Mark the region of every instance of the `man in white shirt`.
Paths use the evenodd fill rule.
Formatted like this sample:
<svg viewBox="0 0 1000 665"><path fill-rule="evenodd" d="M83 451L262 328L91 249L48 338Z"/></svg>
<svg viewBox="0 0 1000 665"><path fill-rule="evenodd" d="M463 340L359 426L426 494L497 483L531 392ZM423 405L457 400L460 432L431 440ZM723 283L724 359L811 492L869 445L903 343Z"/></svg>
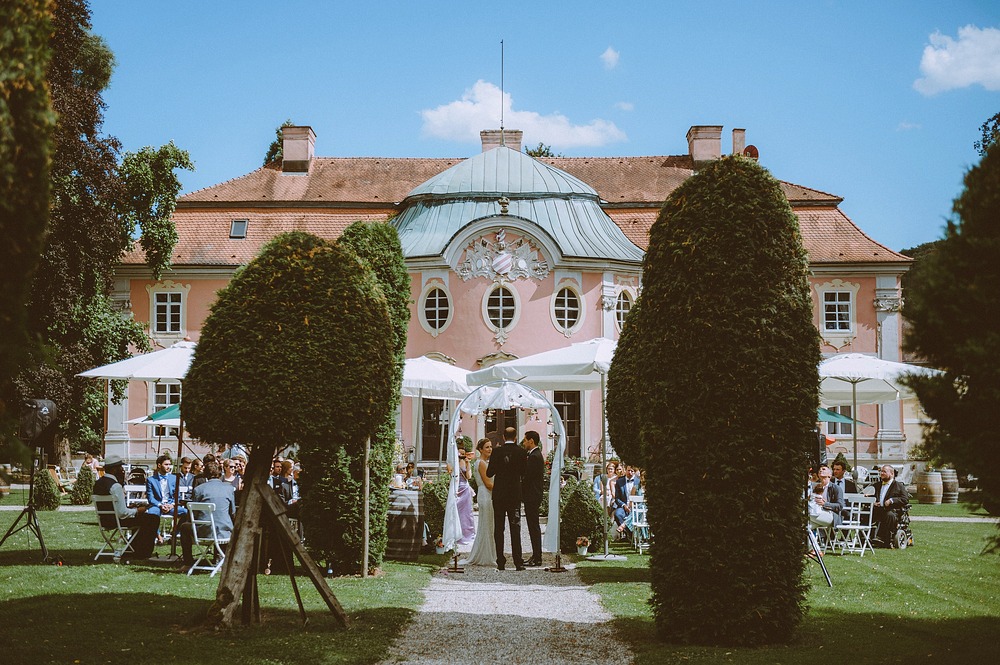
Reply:
<svg viewBox="0 0 1000 665"><path fill-rule="evenodd" d="M888 464L881 466L879 474L880 480L874 485L876 502L873 511L873 519L877 526L876 536L873 542L876 547L891 547L900 517L909 505L908 494L904 486L895 480L895 468Z"/></svg>

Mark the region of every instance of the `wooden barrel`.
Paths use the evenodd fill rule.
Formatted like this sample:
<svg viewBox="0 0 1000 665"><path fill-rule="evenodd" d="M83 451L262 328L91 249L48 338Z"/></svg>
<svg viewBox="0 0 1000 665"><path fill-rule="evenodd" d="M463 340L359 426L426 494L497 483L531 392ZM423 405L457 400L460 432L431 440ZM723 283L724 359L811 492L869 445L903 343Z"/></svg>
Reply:
<svg viewBox="0 0 1000 665"><path fill-rule="evenodd" d="M915 479L917 490L917 498L919 503L934 504L941 504L942 498L942 489L941 474L936 471L924 471L916 474Z"/></svg>
<svg viewBox="0 0 1000 665"><path fill-rule="evenodd" d="M941 469L939 472L941 476L942 486L942 503L948 504L949 503L954 504L958 502L958 491L959 487L957 473L956 469Z"/></svg>

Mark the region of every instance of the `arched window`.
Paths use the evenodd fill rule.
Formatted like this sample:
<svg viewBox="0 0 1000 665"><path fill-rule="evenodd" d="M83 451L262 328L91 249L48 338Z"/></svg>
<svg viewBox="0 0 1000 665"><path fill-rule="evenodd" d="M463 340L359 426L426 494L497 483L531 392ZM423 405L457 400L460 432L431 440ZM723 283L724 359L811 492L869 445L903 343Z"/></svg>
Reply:
<svg viewBox="0 0 1000 665"><path fill-rule="evenodd" d="M499 330L503 330L509 328L515 319L516 313L516 302L514 296L508 288L502 285L498 285L490 294L487 303L487 316L490 323L493 327Z"/></svg>
<svg viewBox="0 0 1000 665"><path fill-rule="evenodd" d="M444 290L437 288L432 288L427 294L425 298L423 307L424 317L428 327L435 332L440 332L447 324L450 313L450 306L448 297Z"/></svg>
<svg viewBox="0 0 1000 665"><path fill-rule="evenodd" d="M576 326L580 319L580 301L578 296L575 291L567 287L563 287L557 293L555 297L554 308L554 317L559 328L564 332L571 330Z"/></svg>
<svg viewBox="0 0 1000 665"><path fill-rule="evenodd" d="M627 315L631 309L633 303L631 295L628 291L622 290L618 295L616 300L615 313L616 320L619 330L622 329Z"/></svg>

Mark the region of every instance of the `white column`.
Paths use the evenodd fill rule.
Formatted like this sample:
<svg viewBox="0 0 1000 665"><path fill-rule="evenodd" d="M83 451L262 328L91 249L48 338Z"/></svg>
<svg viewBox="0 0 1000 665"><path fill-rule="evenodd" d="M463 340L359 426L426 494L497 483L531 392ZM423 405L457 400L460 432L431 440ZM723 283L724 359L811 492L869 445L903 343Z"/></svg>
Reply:
<svg viewBox="0 0 1000 665"><path fill-rule="evenodd" d="M128 428L126 421L128 417L128 395L119 403L114 403L111 399L111 393L109 389L108 394L107 417L107 429L104 437L105 449L103 455L116 454L127 460L130 456L130 450Z"/></svg>
<svg viewBox="0 0 1000 665"><path fill-rule="evenodd" d="M899 285L898 275L878 275L876 279L876 293L874 304L877 317L878 344L878 354L880 358L896 362L901 362L901 325L900 312L902 301ZM880 426L877 436L881 458L886 461L901 461L905 459L905 437L902 431L902 403L898 401L878 406L880 414L879 420Z"/></svg>

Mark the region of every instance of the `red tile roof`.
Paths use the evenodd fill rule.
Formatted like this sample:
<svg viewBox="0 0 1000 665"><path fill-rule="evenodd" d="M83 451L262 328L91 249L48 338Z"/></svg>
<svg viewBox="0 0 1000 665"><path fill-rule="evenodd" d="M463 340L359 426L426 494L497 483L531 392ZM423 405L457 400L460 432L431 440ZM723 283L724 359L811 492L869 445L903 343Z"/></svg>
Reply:
<svg viewBox="0 0 1000 665"><path fill-rule="evenodd" d="M335 239L351 223L358 220L385 220L397 210L396 206L414 187L463 160L440 158L353 158L315 158L308 174L283 174L277 164L263 167L241 177L181 196L174 217L180 239L173 256L174 265L243 265L252 259L266 241L282 231L300 230ZM665 198L693 172L690 156L646 156L642 157L548 158L541 160L574 175L595 188L606 204L605 210L633 243L644 249L648 244L648 233ZM804 243L812 263L909 263L909 259L872 240L837 208L841 197L787 182L780 183L800 220ZM235 219L249 219L247 239L229 239L230 222ZM144 264L141 248L126 256L123 263Z"/></svg>

